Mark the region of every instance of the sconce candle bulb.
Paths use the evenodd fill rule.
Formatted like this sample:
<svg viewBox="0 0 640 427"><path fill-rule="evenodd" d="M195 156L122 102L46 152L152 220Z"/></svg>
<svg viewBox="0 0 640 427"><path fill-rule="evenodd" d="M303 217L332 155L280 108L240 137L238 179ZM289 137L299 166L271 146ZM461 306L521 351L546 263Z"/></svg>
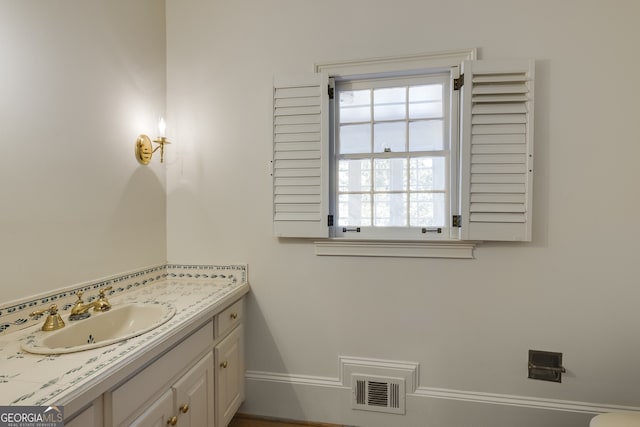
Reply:
<svg viewBox="0 0 640 427"><path fill-rule="evenodd" d="M163 117L161 117L158 124L158 128L160 137L163 137L167 135L165 135L166 127L166 123Z"/></svg>
<svg viewBox="0 0 640 427"><path fill-rule="evenodd" d="M160 136L153 140L153 142L159 145L154 149L152 149L151 139L147 135L141 134L136 141L135 148L135 155L139 163L146 165L151 161L152 154L160 148L160 162L163 163L164 157L164 145L170 143L165 136L166 124L163 118L161 118L158 125Z"/></svg>

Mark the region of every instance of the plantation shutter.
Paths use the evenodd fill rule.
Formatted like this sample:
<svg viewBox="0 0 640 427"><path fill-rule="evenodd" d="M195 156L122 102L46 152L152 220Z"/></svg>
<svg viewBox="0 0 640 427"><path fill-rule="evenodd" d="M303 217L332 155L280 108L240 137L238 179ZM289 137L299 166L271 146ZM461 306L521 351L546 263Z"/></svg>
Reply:
<svg viewBox="0 0 640 427"><path fill-rule="evenodd" d="M328 79L326 74L310 74L310 75L275 79L273 97L273 213L274 235L280 237L328 237L329 233L328 221L329 179L329 148Z"/></svg>
<svg viewBox="0 0 640 427"><path fill-rule="evenodd" d="M478 60L463 62L464 83L461 89L461 166L462 170L461 197L461 239L466 240L509 241L531 241L533 151L533 107L534 61L500 61Z"/></svg>

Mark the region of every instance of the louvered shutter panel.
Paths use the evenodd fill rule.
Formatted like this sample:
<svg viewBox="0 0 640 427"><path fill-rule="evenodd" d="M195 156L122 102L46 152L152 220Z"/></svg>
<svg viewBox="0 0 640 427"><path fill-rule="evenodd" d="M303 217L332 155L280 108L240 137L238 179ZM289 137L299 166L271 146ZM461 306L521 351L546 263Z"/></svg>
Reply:
<svg viewBox="0 0 640 427"><path fill-rule="evenodd" d="M311 74L307 76L283 77L274 79L273 138L273 212L274 234L279 237L328 237L329 175L328 161L329 149L328 79L326 74Z"/></svg>
<svg viewBox="0 0 640 427"><path fill-rule="evenodd" d="M510 241L531 241L533 150L533 107L534 61L498 61L481 60L463 62L464 83L461 92L461 165L462 169L461 202L461 236L463 240Z"/></svg>

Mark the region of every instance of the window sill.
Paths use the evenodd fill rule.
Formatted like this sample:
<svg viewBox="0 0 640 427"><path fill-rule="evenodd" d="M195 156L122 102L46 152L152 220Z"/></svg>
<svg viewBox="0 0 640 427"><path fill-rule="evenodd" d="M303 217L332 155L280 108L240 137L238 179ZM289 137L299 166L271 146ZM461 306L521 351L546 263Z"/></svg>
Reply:
<svg viewBox="0 0 640 427"><path fill-rule="evenodd" d="M362 241L330 239L330 240L315 241L315 253L319 256L351 256L374 257L431 258L473 259L473 253L476 243L472 242L447 241L431 242L370 241Z"/></svg>

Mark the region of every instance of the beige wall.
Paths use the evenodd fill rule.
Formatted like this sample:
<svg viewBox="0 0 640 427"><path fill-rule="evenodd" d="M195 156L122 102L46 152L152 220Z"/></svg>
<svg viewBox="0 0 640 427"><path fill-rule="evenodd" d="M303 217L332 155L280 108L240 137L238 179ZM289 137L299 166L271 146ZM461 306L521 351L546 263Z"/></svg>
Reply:
<svg viewBox="0 0 640 427"><path fill-rule="evenodd" d="M174 262L249 262L252 291L248 306L247 369L274 374L336 378L339 355L420 362L420 387L585 402L595 404L637 405L640 352L636 239L640 236L640 225L632 219L640 204L635 184L640 181L637 97L640 87L633 74L640 64L637 54L639 3L635 1L530 1L494 0L447 2L439 1L168 0L168 106L170 119L177 127L176 159L168 165L168 259ZM311 242L275 239L271 234L271 182L268 171L271 149L271 81L276 73L311 71L316 62L430 52L477 46L481 59L533 58L537 61L535 147L534 238L531 244L482 244L475 250L475 260L344 258L315 256ZM337 390L250 380L246 412L365 425L472 425L476 426L585 425L588 415L459 402L443 399L414 399L407 417L388 418L352 412L344 400L331 400ZM527 350L563 351L567 372L562 385L526 379Z"/></svg>
<svg viewBox="0 0 640 427"><path fill-rule="evenodd" d="M116 1L82 0L1 0L0 5L0 189L0 258L2 262L2 303L76 283L164 262L166 258L166 210L165 170L157 162L147 168L139 166L133 155L135 139L140 132L155 132L157 119L165 110L165 25L164 2L156 0Z"/></svg>

